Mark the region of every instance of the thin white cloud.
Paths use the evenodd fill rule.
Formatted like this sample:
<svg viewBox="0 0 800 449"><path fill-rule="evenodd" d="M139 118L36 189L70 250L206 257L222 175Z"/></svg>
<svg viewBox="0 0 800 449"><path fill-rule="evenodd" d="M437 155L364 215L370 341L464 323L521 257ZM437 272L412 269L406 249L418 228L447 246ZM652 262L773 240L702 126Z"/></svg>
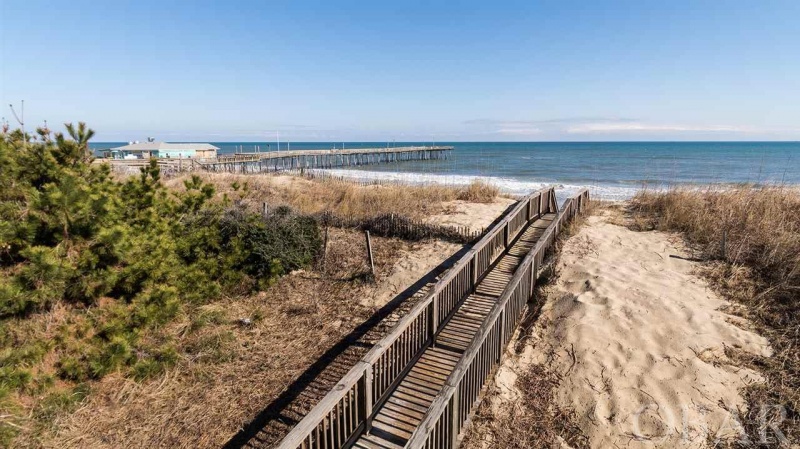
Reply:
<svg viewBox="0 0 800 449"><path fill-rule="evenodd" d="M542 132L542 130L538 128L525 126L521 126L519 127L507 127L498 129L494 131L495 134L520 136L523 135L533 135L538 134Z"/></svg>
<svg viewBox="0 0 800 449"><path fill-rule="evenodd" d="M490 134L512 136L527 136L539 134L543 131L536 121L514 120L501 120L477 119L475 120L469 120L461 123L469 128L473 129L477 128L478 134Z"/></svg>
<svg viewBox="0 0 800 449"><path fill-rule="evenodd" d="M562 118L557 118L533 120L509 120L487 119L475 119L463 121L462 124L469 126L536 126L536 127L586 123L603 122L632 122L636 121L635 119L618 117L564 117Z"/></svg>
<svg viewBox="0 0 800 449"><path fill-rule="evenodd" d="M703 126L676 124L653 124L637 122L600 122L596 123L586 123L568 127L565 131L571 134L580 134L630 132L727 132L740 133L755 132L752 128L723 125Z"/></svg>
<svg viewBox="0 0 800 449"><path fill-rule="evenodd" d="M632 118L614 117L572 117L535 120L510 120L478 119L465 121L461 123L472 128L477 128L487 134L503 135L513 137L540 135L554 136L563 135L615 135L621 137L627 135L632 136L663 135L673 134L677 136L683 134L689 135L694 134L754 134L778 131L743 126L721 125L702 125L674 122L661 123L644 121Z"/></svg>

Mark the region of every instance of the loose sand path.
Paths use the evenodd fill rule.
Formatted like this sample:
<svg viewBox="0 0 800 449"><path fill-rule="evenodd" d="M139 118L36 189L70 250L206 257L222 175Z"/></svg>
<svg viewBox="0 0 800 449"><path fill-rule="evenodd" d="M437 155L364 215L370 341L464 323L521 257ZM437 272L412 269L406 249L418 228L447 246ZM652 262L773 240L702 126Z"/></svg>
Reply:
<svg viewBox="0 0 800 449"><path fill-rule="evenodd" d="M511 357L498 372L499 401L512 401L519 398L514 385L515 374L532 363L545 363L548 354L556 354L553 368L564 376L557 390L556 399L560 406L572 408L592 447L601 448L705 447L708 441L737 434L736 410L745 404L738 391L748 383L760 381L758 373L730 364L724 353L725 345L768 356L770 350L766 339L747 330L747 323L722 311L728 304L713 293L705 283L693 273L697 263L681 258L688 256L675 236L658 232L635 232L609 222L610 212L588 218L588 223L564 244L558 268L558 282L551 287L532 341L518 357Z"/></svg>

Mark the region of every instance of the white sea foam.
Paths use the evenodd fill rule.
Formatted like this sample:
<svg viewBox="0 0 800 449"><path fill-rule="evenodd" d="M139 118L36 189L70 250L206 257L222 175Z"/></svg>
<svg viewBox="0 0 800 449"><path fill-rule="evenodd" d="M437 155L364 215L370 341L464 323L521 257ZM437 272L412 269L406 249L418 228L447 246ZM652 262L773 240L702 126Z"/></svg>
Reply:
<svg viewBox="0 0 800 449"><path fill-rule="evenodd" d="M484 176L406 172L391 172L339 169L326 169L320 171L334 176L364 181L372 181L376 180L412 184L438 184L456 186L468 185L474 181L479 180L498 187L501 191L514 195L525 195L533 191L550 186L556 186L558 198L566 198L583 188L589 188L592 198L611 200L622 200L631 198L641 188L632 186L613 186L590 184L565 184L554 181L524 181L512 178Z"/></svg>

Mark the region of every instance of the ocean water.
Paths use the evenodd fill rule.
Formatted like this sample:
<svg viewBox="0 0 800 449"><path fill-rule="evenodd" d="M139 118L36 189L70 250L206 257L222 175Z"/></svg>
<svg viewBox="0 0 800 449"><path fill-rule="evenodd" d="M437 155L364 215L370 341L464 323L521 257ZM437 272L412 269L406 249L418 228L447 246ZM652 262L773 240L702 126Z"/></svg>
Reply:
<svg viewBox="0 0 800 449"><path fill-rule="evenodd" d="M566 194L588 186L594 196L610 199L626 199L642 188L659 189L681 186L727 185L742 183L800 185L800 142L486 142L435 142L436 145L454 146L449 159L436 161L413 161L326 170L335 175L360 179L378 179L420 183L467 184L476 179L482 179L514 194L522 194L547 185L555 185ZM435 144L431 142L376 143L372 142L290 143L291 150L311 149L360 148ZM222 153L277 150L276 143L216 142ZM118 144L112 143L92 143L94 149L108 148ZM287 150L287 143L281 143L281 150Z"/></svg>

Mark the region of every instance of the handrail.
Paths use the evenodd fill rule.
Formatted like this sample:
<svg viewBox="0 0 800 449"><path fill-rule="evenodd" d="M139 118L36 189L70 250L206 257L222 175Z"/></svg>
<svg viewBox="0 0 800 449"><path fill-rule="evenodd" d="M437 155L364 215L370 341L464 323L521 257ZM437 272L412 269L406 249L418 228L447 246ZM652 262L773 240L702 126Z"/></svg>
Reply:
<svg viewBox="0 0 800 449"><path fill-rule="evenodd" d="M459 436L471 414L472 408L477 402L482 387L491 370L500 363L504 347L508 342L519 318L522 307L532 293L538 269L543 261L545 251L552 245L564 222L585 209L589 196L588 189L583 189L564 203L558 215L546 229L536 244L525 257L502 294L480 326L476 334L426 413L421 423L412 434L405 447L410 448L453 448L457 446ZM492 360L483 360L477 365L472 363L480 355ZM473 372L469 383L463 382L468 372ZM484 343L491 338L491 348ZM515 313L509 314L509 304ZM511 303L512 298L516 299L516 303Z"/></svg>
<svg viewBox="0 0 800 449"><path fill-rule="evenodd" d="M556 212L555 190L551 187L534 192L523 199L447 271L426 296L411 308L380 341L375 344L362 358L285 437L278 447L282 449L329 447L344 447L362 431L370 428L373 412L388 395L422 352L433 340L440 325L475 286L479 279L511 244L525 224L547 213ZM479 262L486 267L478 269ZM484 250L491 250L491 254L486 254ZM520 216L525 218L520 225Z"/></svg>

